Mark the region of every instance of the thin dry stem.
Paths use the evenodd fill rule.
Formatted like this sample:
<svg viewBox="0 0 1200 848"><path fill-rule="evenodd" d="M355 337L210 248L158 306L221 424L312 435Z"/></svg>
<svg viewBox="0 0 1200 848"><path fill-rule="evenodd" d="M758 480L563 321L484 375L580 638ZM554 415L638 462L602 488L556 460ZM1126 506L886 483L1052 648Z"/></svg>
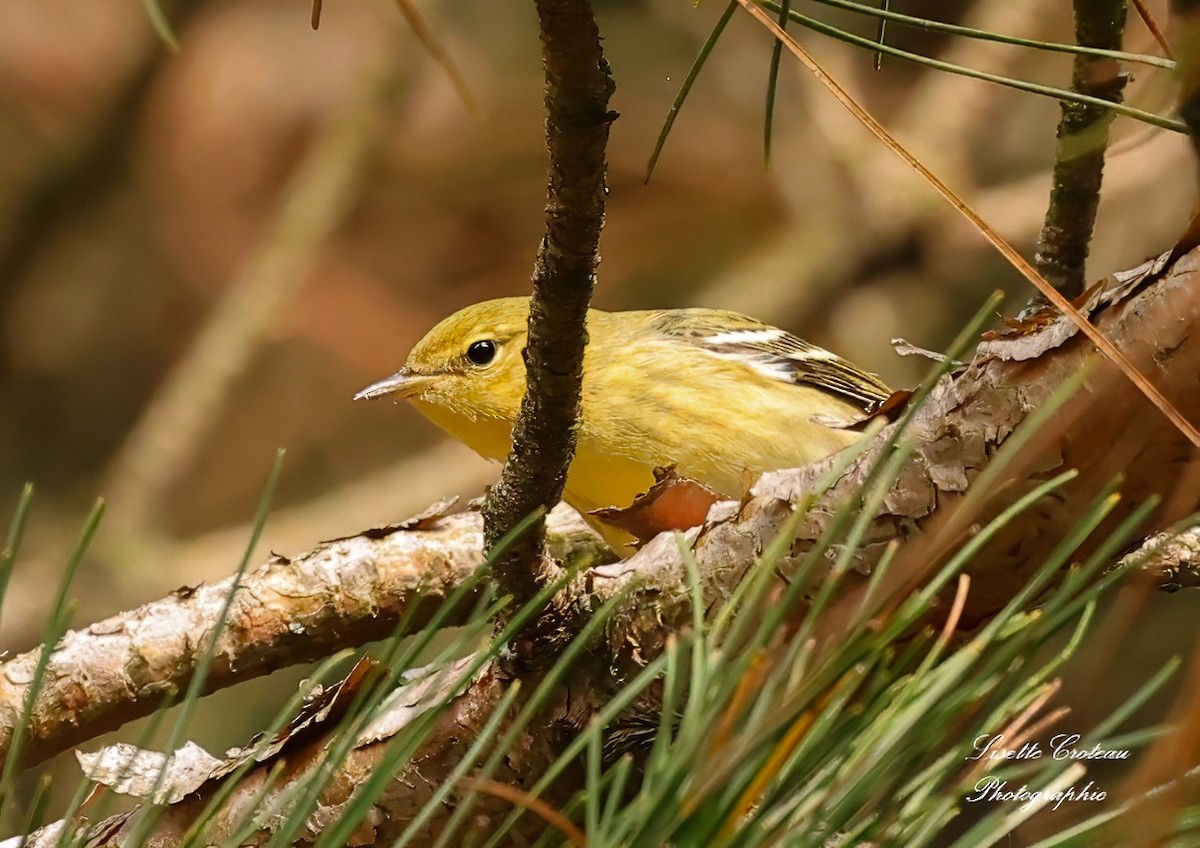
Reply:
<svg viewBox="0 0 1200 848"><path fill-rule="evenodd" d="M396 4L409 26L433 59L447 74L464 105L472 115L479 115L478 105L463 74L447 50L438 39L411 0L395 0Z"/></svg>

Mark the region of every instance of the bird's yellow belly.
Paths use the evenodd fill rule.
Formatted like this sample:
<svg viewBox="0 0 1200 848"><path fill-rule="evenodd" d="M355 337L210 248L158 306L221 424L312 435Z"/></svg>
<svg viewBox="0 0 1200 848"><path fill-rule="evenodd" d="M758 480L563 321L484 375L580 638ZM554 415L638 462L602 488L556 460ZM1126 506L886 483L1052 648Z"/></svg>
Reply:
<svg viewBox="0 0 1200 848"><path fill-rule="evenodd" d="M580 513L616 549L627 555L632 537L597 520L589 513L608 507L628 507L638 495L647 491L654 483L652 465L598 449L585 435L581 439L567 477L563 497L565 501ZM479 419L471 421L439 405L413 401L416 408L433 423L487 459L503 462L511 445L511 428L508 422L498 419Z"/></svg>
<svg viewBox="0 0 1200 848"><path fill-rule="evenodd" d="M604 455L588 449L587 444L580 444L569 471L564 492L564 499L576 509L585 514L598 509L629 506L639 494L646 492L654 484L653 467L621 456Z"/></svg>
<svg viewBox="0 0 1200 848"><path fill-rule="evenodd" d="M616 445L597 437L586 425L580 430L576 455L569 470L563 496L612 546L625 556L632 552L632 536L593 517L591 512L610 507L625 508L654 484L653 468L672 464L682 476L689 477L732 499L741 495L743 476L799 464L833 452L856 440L860 435L851 431L831 429L804 421L789 432L791 439L750 432L728 425L729 436L718 456L701 452L693 444L661 434ZM441 428L489 460L504 461L511 446L511 424L503 419L483 418L471 420L438 405L414 401L419 411ZM672 444L678 455L666 456L651 448ZM636 443L640 450L629 450Z"/></svg>
<svg viewBox="0 0 1200 848"><path fill-rule="evenodd" d="M472 420L440 405L413 399L412 403L420 413L444 431L487 459L502 461L507 457L511 443L511 423L497 418L480 418Z"/></svg>

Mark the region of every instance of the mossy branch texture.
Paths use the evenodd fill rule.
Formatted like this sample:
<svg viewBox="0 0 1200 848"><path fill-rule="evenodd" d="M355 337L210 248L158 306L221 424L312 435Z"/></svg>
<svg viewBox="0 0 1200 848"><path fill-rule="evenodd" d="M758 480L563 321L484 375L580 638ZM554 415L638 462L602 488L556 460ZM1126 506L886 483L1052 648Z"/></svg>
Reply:
<svg viewBox="0 0 1200 848"><path fill-rule="evenodd" d="M1063 101L1058 128L1051 197L1036 253L1036 265L1041 274L1067 297L1076 297L1084 290L1085 266L1097 211L1110 126L1115 113L1097 106ZM1125 0L1074 0L1076 39L1079 46L1120 50L1127 11ZM1076 55L1073 68L1072 91L1118 103L1122 102L1127 77L1121 72L1119 62L1110 58Z"/></svg>
<svg viewBox="0 0 1200 848"><path fill-rule="evenodd" d="M575 446L575 431L580 409L583 358L586 341L586 315L594 284L605 204L605 150L613 114L607 108L614 88L589 0L537 0L545 77L546 135L549 158L546 228L535 263L527 350L527 389L513 433L513 446L498 483L491 491L484 509L486 542L489 549L529 515L550 509L560 499ZM520 607L535 595L543 525L540 520L495 563L499 590L514 597L513 609Z"/></svg>

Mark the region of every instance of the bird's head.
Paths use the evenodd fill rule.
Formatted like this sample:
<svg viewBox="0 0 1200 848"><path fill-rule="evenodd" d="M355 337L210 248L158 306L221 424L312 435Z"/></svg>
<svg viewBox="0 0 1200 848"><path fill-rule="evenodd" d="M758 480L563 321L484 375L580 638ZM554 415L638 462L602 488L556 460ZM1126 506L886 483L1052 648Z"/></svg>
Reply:
<svg viewBox="0 0 1200 848"><path fill-rule="evenodd" d="M411 400L424 413L449 430L454 418L473 422L482 418L499 419L511 424L517 416L525 386L525 368L522 352L526 345L529 298L515 297L487 301L469 306L444 319L425 335L411 351L403 367L395 374L367 387L355 395L355 401L391 395Z"/></svg>

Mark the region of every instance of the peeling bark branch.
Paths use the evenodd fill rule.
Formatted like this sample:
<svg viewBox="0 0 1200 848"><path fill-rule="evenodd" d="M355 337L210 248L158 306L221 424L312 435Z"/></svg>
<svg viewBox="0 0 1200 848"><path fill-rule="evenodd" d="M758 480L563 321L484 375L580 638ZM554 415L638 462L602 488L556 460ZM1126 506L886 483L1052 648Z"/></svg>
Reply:
<svg viewBox="0 0 1200 848"><path fill-rule="evenodd" d="M546 135L550 162L545 232L535 264L526 356L527 389L513 433L513 446L498 484L491 490L484 508L487 545L489 549L528 516L559 502L575 447L575 432L580 404L586 314L594 284L605 197L605 150L612 119L607 103L614 89L589 0L537 0L546 84ZM517 609L535 595L542 525L540 520L507 550L495 569L501 591L513 595Z"/></svg>
<svg viewBox="0 0 1200 848"><path fill-rule="evenodd" d="M291 665L323 658L341 649L388 637L407 611L415 631L423 628L447 597L474 577L482 559L482 529L478 514L466 513L397 525L383 535L375 532L328 542L291 560L277 556L242 578L204 688L210 693ZM168 597L65 635L55 648L35 708L22 762L27 767L157 709L166 692L186 690L232 587L232 578L211 586L180 589ZM28 693L41 648L16 656L0 665L0 760L6 754ZM551 518L551 550L566 558L606 556L608 550L574 513L564 509ZM469 597L445 620L446 627L464 624L473 606Z"/></svg>
<svg viewBox="0 0 1200 848"><path fill-rule="evenodd" d="M1077 297L1084 290L1086 262L1097 210L1113 112L1096 106L1063 102L1058 128L1051 196L1035 259L1038 270L1053 286L1069 298ZM1121 49L1126 13L1126 0L1074 0L1076 42L1082 46L1115 50ZM1077 55L1073 65L1072 91L1120 103L1127 80L1115 59Z"/></svg>
<svg viewBox="0 0 1200 848"><path fill-rule="evenodd" d="M1043 480L1065 468L1079 469L1077 479L1008 524L972 564L972 589L961 623L969 628L1007 602L1063 539L1063 530L1088 510L1096 492L1120 473L1122 502L1074 555L1086 556L1112 526L1150 495L1167 495L1144 531L1158 531L1195 510L1200 500L1200 462L1191 446L1062 316L1048 314L1008 335L983 343L965 372L940 382L907 431L915 449L887 493L832 609L823 616L825 639L856 618L875 615L901 600L986 520ZM554 600L551 616L574 625L618 592L627 593L588 662L578 663L547 703L539 726L526 732L505 761L498 779L529 785L626 677L660 651L670 635L691 622L692 602L686 568L674 537L665 534L626 561L586 568ZM1084 312L1193 419L1200 418L1200 251L1166 267L1162 259L1114 278L1084 306ZM728 596L762 549L778 537L798 500L811 494L831 461L763 477L746 503L721 502L704 526L691 532L708 602L715 605ZM395 778L356 838L356 844L388 844L459 762L511 681L511 671L485 670L456 698L433 734ZM430 520L427 529L398 529L375 541L408 551L400 573L410 584L441 579L442 592L471 573L479 559L478 519L470 515ZM823 532L837 506L858 493L873 464L886 454L883 433L809 511L780 570L785 577ZM362 741L322 798L321 821L332 820L353 791L384 762L385 738ZM986 486L973 485L1039 407L1083 370L1084 385ZM171 846L202 804L190 799L171 809L155 844ZM867 576L888 543L903 540L884 581L867 603ZM233 794L229 815L254 803L267 772L265 765ZM454 527L467 567L456 570L426 549L443 552ZM367 543L351 538L314 554L332 572L340 551ZM506 806L484 798L475 827L487 827ZM582 784L569 774L553 790L563 797ZM1165 584L1179 570L1165 560L1156 573ZM296 633L297 641L317 640L328 651L336 639ZM450 813L441 807L427 827L432 835ZM562 559L581 548L568 532ZM412 711L424 696L412 694L404 703ZM382 568L376 551L370 567Z"/></svg>
<svg viewBox="0 0 1200 848"><path fill-rule="evenodd" d="M1137 550L1122 558L1117 568L1136 568L1164 591L1175 592L1185 588L1200 588L1200 527L1193 527L1177 535L1159 534L1149 539Z"/></svg>

